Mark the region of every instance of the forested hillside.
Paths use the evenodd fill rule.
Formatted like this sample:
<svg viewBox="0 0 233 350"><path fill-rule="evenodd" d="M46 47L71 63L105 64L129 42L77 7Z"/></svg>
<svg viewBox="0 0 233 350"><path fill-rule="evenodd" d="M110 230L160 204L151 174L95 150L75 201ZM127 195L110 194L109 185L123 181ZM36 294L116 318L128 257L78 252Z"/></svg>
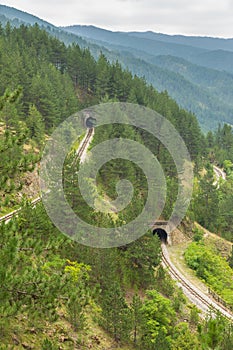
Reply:
<svg viewBox="0 0 233 350"><path fill-rule="evenodd" d="M148 32L129 32L129 35L136 36L134 37L147 38L153 40L157 40L170 43L173 43L185 45L190 45L194 47L203 48L209 50L218 50L233 51L233 39L231 38L227 39L223 38L210 37L206 36L196 36L174 35L169 35L160 33L156 33L151 31L146 31Z"/></svg>
<svg viewBox="0 0 233 350"><path fill-rule="evenodd" d="M228 125L225 125L221 128L220 126L214 133L210 132L207 135L207 150L206 157L211 164L206 164L205 174L199 177L199 182L194 187L192 209L195 214L195 219L205 227L206 227L233 242L233 232L232 227L233 217L232 213L233 201L233 160L232 156L233 146L233 138L232 127ZM223 181L218 184L211 165L215 162L223 167L227 175L227 181Z"/></svg>
<svg viewBox="0 0 233 350"><path fill-rule="evenodd" d="M40 30L36 24L32 29L23 25L18 29L13 29L8 25L5 29L1 28L1 74L0 91L3 96L6 87L12 91L20 87L21 93L14 105L15 111L15 118L11 117L10 124L14 125L14 120L20 119L26 123L30 105L34 104L44 119L46 131L48 131L76 110L104 99L113 99L138 103L156 110L170 119L190 144L197 144L201 134L196 118L192 114L180 109L176 103L165 93L158 93L142 79L132 75L129 71L124 71L118 62L110 64L104 55L100 56L97 63L87 49L81 49L77 44L67 47L57 39L48 36L44 30ZM3 116L7 123L7 115Z"/></svg>
<svg viewBox="0 0 233 350"><path fill-rule="evenodd" d="M109 101L126 101L146 106L162 114L174 124L186 143L195 167L196 184L194 201L198 204L190 208L189 219L194 217L201 222L206 195L212 189L208 204L212 211L217 194L222 201L222 208L228 204L223 202L224 187L229 197L224 197L230 201L232 196L226 187L232 182L222 184L220 193L215 185L211 167L208 172L208 161L224 164L231 178L232 162L232 129L226 125L205 138L194 115L182 109L164 92L160 93L142 79L123 69L118 62L110 63L102 53L96 62L88 49L82 49L76 44L69 46L49 35L38 26L13 28L8 25L0 30L0 104L1 210L11 210L19 203L22 209L18 216L0 226L1 265L0 270L0 327L1 349L83 349L87 348L102 349L114 346L120 349L163 350L194 349L218 347L224 350L233 348L232 326L220 316L200 320L197 309L190 304L165 271L160 265L161 251L159 238L150 232L131 244L106 250L86 247L69 239L55 228L48 217L41 202L34 208L29 204L26 195L20 203L16 195L25 185L22 180L22 174L32 171L38 163L45 141L59 123L76 111L92 105ZM130 127L112 126L108 128L96 128L94 143L109 138L123 136L146 144L158 158L164 169L167 181L168 199L163 214L165 219L170 215L177 190L177 174L170 156L161 143L149 134ZM134 205L140 211L146 191L145 179L137 167L120 159L116 164L108 162L100 174L98 183L101 191L107 196L115 198L114 185L120 176L115 173L120 169L135 186ZM104 216L97 212L90 215L81 198L69 191L76 184L77 178L71 171L74 155L72 151L67 157L64 167L65 180L64 187L67 191L67 197L74 209L98 225L111 226L123 221L124 217ZM135 214L135 209L130 205L124 214L130 221ZM212 177L208 183L200 173L204 166L207 170L206 177ZM231 235L230 222L226 220L224 230ZM206 225L211 225L210 214Z"/></svg>
<svg viewBox="0 0 233 350"><path fill-rule="evenodd" d="M155 57L159 55L170 55L189 60L191 62L195 63L197 62L203 66L232 72L232 66L230 63L229 58L233 56L232 39L210 38L194 37L170 36L162 34L154 33L150 35L146 33L114 32L91 26L74 25L65 28L70 32L76 34L81 35L85 38L101 41L106 44L110 44L125 47L127 51L137 50L139 55L145 53L146 53ZM202 63L202 56L206 57L205 58ZM221 56L222 61L219 60Z"/></svg>
<svg viewBox="0 0 233 350"><path fill-rule="evenodd" d="M102 52L112 63L117 60L127 69L138 76L146 78L147 82L152 84L157 90L162 91L166 90L182 107L196 114L202 128L205 132L216 129L219 122L233 124L232 119L233 108L232 103L233 96L231 87L232 73L232 39L227 40L215 38L188 37L182 36L172 36L150 32L142 33L131 32L133 33L113 32L90 26L75 26L64 28L59 28L30 14L0 4L0 19L2 24L6 25L8 21L14 26L18 28L21 24L30 25L37 23L50 34L63 41L67 45L76 43L83 48L89 48L96 60ZM210 87L199 83L196 78L200 76L201 71L206 78L210 76L212 83ZM222 93L218 94L220 85L222 86L223 79L228 98ZM192 75L186 73L185 68L192 66ZM177 65L178 59L183 59L181 65ZM162 66L161 61L161 55L163 55ZM222 75L220 71L225 71Z"/></svg>
<svg viewBox="0 0 233 350"><path fill-rule="evenodd" d="M50 133L57 124L76 111L89 105L93 105L101 101L124 101L136 103L150 107L168 118L176 127L185 141L194 161L199 158L202 152L204 140L196 119L192 114L180 109L176 103L165 93L158 93L142 79L132 75L129 71L124 71L118 62L110 64L102 54L96 62L87 49L81 49L76 45L67 47L57 39L50 37L36 25L31 28L22 25L19 29L13 29L8 25L5 30L1 29L0 45L2 49L1 62L1 73L0 92L2 96L7 88L6 94L10 94L15 91L17 92L14 104L6 98L6 102L1 112L1 119L7 129L12 127L17 133L13 138L20 137L20 133L24 132L24 137L34 140L34 147L43 143L44 132ZM15 157L17 153L11 150Z"/></svg>
<svg viewBox="0 0 233 350"><path fill-rule="evenodd" d="M190 110L196 114L204 131L217 128L219 122L225 122L232 123L232 96L230 79L232 81L232 40L227 40L215 38L207 38L172 36L154 33L133 33L113 32L90 26L81 26L77 25L65 28L70 32L81 36L93 44L95 43L113 51L107 55L111 58L115 52L120 62L136 74L145 77L147 81L160 91L167 90L170 95L185 109ZM215 94L222 82L230 95L230 100L226 101L225 95L221 92L220 94ZM207 86L196 78L200 76L200 72L208 80L209 76L211 84ZM193 75L188 74L191 67ZM225 47L225 51L221 49Z"/></svg>

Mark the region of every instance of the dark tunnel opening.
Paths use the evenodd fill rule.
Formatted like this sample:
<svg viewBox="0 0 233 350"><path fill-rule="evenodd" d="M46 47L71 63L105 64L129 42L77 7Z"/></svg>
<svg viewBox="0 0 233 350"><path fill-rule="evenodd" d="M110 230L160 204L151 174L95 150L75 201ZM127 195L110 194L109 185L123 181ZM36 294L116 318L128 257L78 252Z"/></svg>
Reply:
<svg viewBox="0 0 233 350"><path fill-rule="evenodd" d="M88 128L92 128L96 126L96 119L92 117L88 117L85 122L86 123L86 127Z"/></svg>
<svg viewBox="0 0 233 350"><path fill-rule="evenodd" d="M153 230L153 235L157 234L158 236L161 241L162 242L166 244L167 244L167 241L168 237L167 233L164 229L160 228L157 228Z"/></svg>

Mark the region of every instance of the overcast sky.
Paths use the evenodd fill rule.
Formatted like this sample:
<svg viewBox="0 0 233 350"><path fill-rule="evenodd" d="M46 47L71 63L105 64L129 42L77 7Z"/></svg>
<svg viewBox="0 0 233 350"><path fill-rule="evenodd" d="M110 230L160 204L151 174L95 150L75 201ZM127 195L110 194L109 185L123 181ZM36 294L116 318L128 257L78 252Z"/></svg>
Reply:
<svg viewBox="0 0 233 350"><path fill-rule="evenodd" d="M63 26L74 24L90 24L113 30L123 30L127 31L136 30L140 31L147 30L173 34L178 33L192 35L203 35L225 37L233 37L233 0L127 0L26 0L0 0L1 4L8 5L35 15L54 24Z"/></svg>

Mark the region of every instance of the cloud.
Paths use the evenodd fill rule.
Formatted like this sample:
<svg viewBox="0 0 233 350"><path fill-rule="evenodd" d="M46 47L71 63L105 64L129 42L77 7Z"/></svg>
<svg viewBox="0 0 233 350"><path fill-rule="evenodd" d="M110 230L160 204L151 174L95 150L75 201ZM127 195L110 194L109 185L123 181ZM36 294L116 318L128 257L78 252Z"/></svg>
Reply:
<svg viewBox="0 0 233 350"><path fill-rule="evenodd" d="M151 30L168 33L177 33L192 34L233 37L233 29L232 25L233 19L233 0L195 0L191 1L185 0L101 0L86 0L85 2L80 0L39 0L2 0L1 3L18 8L33 14L57 25L84 24L91 24L114 30Z"/></svg>

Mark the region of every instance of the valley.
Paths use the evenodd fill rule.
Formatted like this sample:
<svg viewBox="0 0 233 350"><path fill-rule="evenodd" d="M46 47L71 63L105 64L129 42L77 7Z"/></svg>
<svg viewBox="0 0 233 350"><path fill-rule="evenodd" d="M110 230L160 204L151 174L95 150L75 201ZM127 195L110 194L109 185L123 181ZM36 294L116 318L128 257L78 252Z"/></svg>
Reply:
<svg viewBox="0 0 233 350"><path fill-rule="evenodd" d="M232 66L233 40L176 35L172 36L151 32L115 32L90 26L57 27L37 17L0 4L0 210L0 259L0 349L71 350L75 349L168 350L229 349L233 347L232 319L233 299L233 217L232 212L233 200ZM123 146L124 139L147 149L149 157L143 160L149 169L152 158L163 175L164 183L157 183L157 174L148 179L140 162L132 162L130 156L139 156L135 149L124 146L126 158L114 157L101 165L95 182L90 178L85 178L89 200L87 204L80 187L80 170L85 164L88 171L95 163L94 148L107 141L116 140ZM61 169L54 167L50 184L59 199L61 183L65 200L73 211L70 212L51 196L53 213L63 220L63 230L56 226L36 184L47 145L52 143L54 134L63 122L65 126L53 153L62 155L70 139L74 141L66 155ZM113 244L117 237L105 234L105 248L98 247L97 231L114 229L119 237L127 226L145 210L151 180L158 186L158 206L162 208L159 217L154 216L145 233L126 244ZM163 123L152 124L160 127L159 138L154 137L153 132L130 122L132 117L126 113L128 105L141 106L142 127L155 112L173 127L165 129ZM176 204L178 194L192 183L192 195L179 203L177 213L190 202L182 221L172 232L166 230ZM112 105L119 107L114 116L118 122L98 125L98 117L90 113ZM187 148L188 159L176 156L182 153L177 139L173 140L170 132L174 127ZM73 236L67 234L77 215L89 226L77 226ZM127 199L131 188L132 196L125 207L117 206L117 199ZM71 115L83 115L73 124L67 121ZM167 195L163 204L159 196L162 189ZM47 159L48 170L54 166L52 157ZM192 169L192 178L188 178L187 165ZM130 187L119 187L126 180Z"/></svg>

